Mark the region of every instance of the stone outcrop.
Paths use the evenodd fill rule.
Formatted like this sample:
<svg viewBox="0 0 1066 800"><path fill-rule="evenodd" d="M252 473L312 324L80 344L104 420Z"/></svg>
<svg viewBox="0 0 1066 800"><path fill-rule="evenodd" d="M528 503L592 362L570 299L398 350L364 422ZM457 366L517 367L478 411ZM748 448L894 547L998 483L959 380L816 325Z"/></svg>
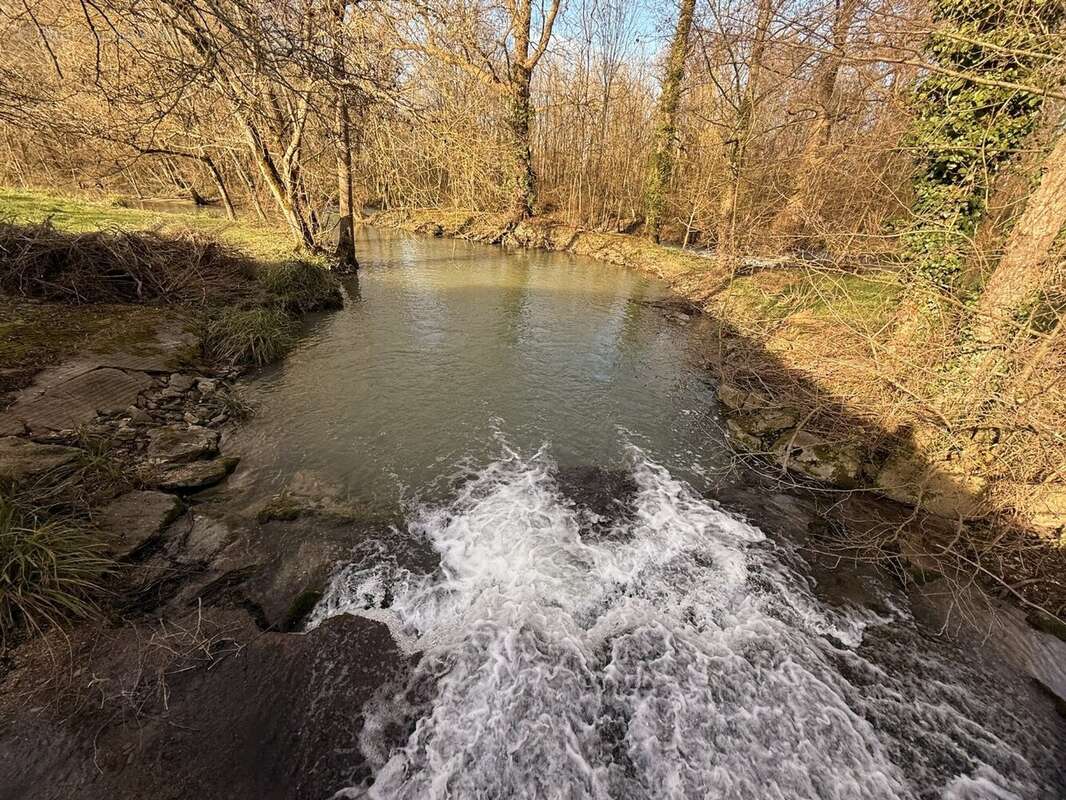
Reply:
<svg viewBox="0 0 1066 800"><path fill-rule="evenodd" d="M34 479L48 472L71 465L83 452L77 448L51 444L42 444L26 439L14 436L0 437L0 484L11 483L18 483Z"/></svg>
<svg viewBox="0 0 1066 800"><path fill-rule="evenodd" d="M141 470L140 475L143 482L160 490L182 494L191 493L216 485L226 478L237 466L239 458L221 457L209 460L192 461L187 463L148 465Z"/></svg>

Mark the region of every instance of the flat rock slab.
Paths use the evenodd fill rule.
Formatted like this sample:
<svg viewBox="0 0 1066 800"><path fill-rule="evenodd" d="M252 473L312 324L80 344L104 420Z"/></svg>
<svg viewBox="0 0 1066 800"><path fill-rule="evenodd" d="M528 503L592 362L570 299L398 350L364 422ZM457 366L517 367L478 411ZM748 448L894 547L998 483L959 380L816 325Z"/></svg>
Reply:
<svg viewBox="0 0 1066 800"><path fill-rule="evenodd" d="M147 542L161 533L165 526L177 517L181 509L181 501L175 495L154 491L132 491L115 499L98 514L96 521L99 526L114 537L113 551L118 558L128 557Z"/></svg>
<svg viewBox="0 0 1066 800"><path fill-rule="evenodd" d="M164 491L182 494L195 492L217 484L227 477L236 468L239 458L218 458L217 459L170 465L165 464L152 466L141 474L142 480L149 485L156 487Z"/></svg>
<svg viewBox="0 0 1066 800"><path fill-rule="evenodd" d="M0 483L16 483L35 478L47 472L73 463L83 451L75 448L58 445L42 444L14 436L0 437Z"/></svg>
<svg viewBox="0 0 1066 800"><path fill-rule="evenodd" d="M190 426L186 428L175 426L150 431L150 442L147 452L149 460L162 464L183 464L195 461L206 456L214 456L218 453L219 432L198 426Z"/></svg>
<svg viewBox="0 0 1066 800"><path fill-rule="evenodd" d="M135 403L139 394L152 385L152 378L143 372L131 372L106 367L89 370L58 384L53 384L37 397L20 397L7 411L0 431L6 431L16 424L33 432L53 430L72 430L88 422L99 413L117 412Z"/></svg>

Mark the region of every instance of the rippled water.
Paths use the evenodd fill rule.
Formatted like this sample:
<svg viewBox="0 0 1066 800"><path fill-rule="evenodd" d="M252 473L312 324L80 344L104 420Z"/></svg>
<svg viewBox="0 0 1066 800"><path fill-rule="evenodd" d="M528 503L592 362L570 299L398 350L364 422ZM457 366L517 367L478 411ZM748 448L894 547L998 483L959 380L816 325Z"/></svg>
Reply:
<svg viewBox="0 0 1066 800"><path fill-rule="evenodd" d="M834 609L814 598L796 552L699 496L634 448L629 458L637 489L629 510L606 536L588 537L588 522L558 491L553 463L542 454L525 461L513 453L487 467L448 505L423 508L411 528L441 555L441 566L430 575L413 574L385 558L363 558L340 569L310 623L313 627L334 614L355 613L386 621L407 651L421 655L413 673L371 708L359 744L377 773L371 787L350 787L340 796L384 798L941 798L950 799L1059 797L1055 727L1026 715L1024 698L990 682L995 673L970 675L921 637L901 608L885 616L853 607Z"/></svg>
<svg viewBox="0 0 1066 800"><path fill-rule="evenodd" d="M648 448L681 475L698 482L726 458L713 394L701 365L705 357L704 321L687 322L644 303L665 297L665 286L616 267L562 255L526 251L510 254L489 246L363 229L359 245L363 267L357 283L350 283L348 307L313 324L295 354L249 387L261 410L226 450L249 455L243 480L250 486L280 488L293 470L315 471L341 481L357 495L387 500L425 491L465 458L482 464L496 455L498 433L516 446L534 450L547 441L562 465L608 464L622 459L622 432Z"/></svg>

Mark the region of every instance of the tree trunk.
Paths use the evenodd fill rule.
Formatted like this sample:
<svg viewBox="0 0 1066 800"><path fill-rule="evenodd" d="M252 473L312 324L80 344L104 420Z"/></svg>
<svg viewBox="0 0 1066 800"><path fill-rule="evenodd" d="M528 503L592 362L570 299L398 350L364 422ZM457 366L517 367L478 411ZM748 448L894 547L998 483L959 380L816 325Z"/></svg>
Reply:
<svg viewBox="0 0 1066 800"><path fill-rule="evenodd" d="M1044 163L1044 175L1038 187L1028 198L1025 209L1014 225L998 265L986 284L975 309L971 332L976 351L970 361L969 397L977 417L983 416L1003 402L1010 404L1014 400L1005 389L1020 384L1017 378L1010 380L1010 359L1033 335L1028 326L1029 308L1039 301L1052 274L1054 247L1066 227L1066 135L1062 135ZM1028 374L1036 365L1032 363L1022 368L1021 374ZM1046 354L1047 348L1043 347L1036 352Z"/></svg>
<svg viewBox="0 0 1066 800"><path fill-rule="evenodd" d="M820 177L832 136L832 130L836 117L836 86L848 35L858 7L858 0L839 0L831 32L831 50L823 58L815 74L817 114L799 160L795 186L788 200L771 225L772 232L786 244L804 233L806 216L817 216L821 205L819 197Z"/></svg>
<svg viewBox="0 0 1066 800"><path fill-rule="evenodd" d="M532 216L535 201L536 179L532 161L531 126L532 111L530 93L532 69L529 63L530 30L532 9L531 0L519 0L514 18L514 46L509 78L510 104L509 122L513 163L511 212L515 221L525 220Z"/></svg>
<svg viewBox="0 0 1066 800"><path fill-rule="evenodd" d="M226 213L228 219L235 220L237 216L227 187L222 174L212 158L208 155L204 155L200 158L207 167L220 194Z"/></svg>
<svg viewBox="0 0 1066 800"><path fill-rule="evenodd" d="M738 105L734 136L726 143L729 174L729 184L719 205L719 219L717 249L717 257L724 262L733 262L736 249L736 227L750 140L752 135L761 76L769 30L773 15L772 0L759 0L754 38L748 68L748 76Z"/></svg>
<svg viewBox="0 0 1066 800"><path fill-rule="evenodd" d="M257 128L239 111L237 115L244 128L248 140L250 151L268 188L273 196L287 223L297 247L312 251L315 246L314 238L310 228L300 213L289 187L283 179L272 156Z"/></svg>
<svg viewBox="0 0 1066 800"><path fill-rule="evenodd" d="M1057 238L1066 226L1066 134L1063 134L1044 162L1044 174L1037 189L1028 198L1025 209L1013 227L998 265L986 284L977 304L976 338L981 342L992 343L1009 327L1014 314L1039 296L1050 273L1048 262Z"/></svg>
<svg viewBox="0 0 1066 800"><path fill-rule="evenodd" d="M351 272L359 269L355 251L353 207L352 165L350 123L348 106L342 90L338 90L336 102L337 152L336 163L338 186L338 239L335 253L338 271Z"/></svg>
<svg viewBox="0 0 1066 800"><path fill-rule="evenodd" d="M656 113L655 148L649 167L644 200L647 235L655 242L659 242L668 188L674 171L674 151L676 140L677 118L684 75L688 43L694 15L695 0L681 0L679 14L667 61L666 68Z"/></svg>
<svg viewBox="0 0 1066 800"><path fill-rule="evenodd" d="M354 235L351 130L348 100L345 93L347 78L345 59L344 27L346 6L346 0L338 0L334 10L335 26L333 41L333 57L332 70L335 83L336 173L338 185L338 238L335 252L336 268L339 272L349 273L358 270Z"/></svg>

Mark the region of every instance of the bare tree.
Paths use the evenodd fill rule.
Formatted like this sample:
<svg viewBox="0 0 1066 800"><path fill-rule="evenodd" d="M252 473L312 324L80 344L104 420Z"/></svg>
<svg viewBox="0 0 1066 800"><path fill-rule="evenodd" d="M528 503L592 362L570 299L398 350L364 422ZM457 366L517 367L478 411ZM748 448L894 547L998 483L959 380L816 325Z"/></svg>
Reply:
<svg viewBox="0 0 1066 800"><path fill-rule="evenodd" d="M695 8L695 0L681 0L678 18L667 58L664 76L656 113L655 148L650 162L645 197L646 233L655 242L659 242L668 189L674 170L674 154L676 147L677 120L688 50L689 37L692 26Z"/></svg>

